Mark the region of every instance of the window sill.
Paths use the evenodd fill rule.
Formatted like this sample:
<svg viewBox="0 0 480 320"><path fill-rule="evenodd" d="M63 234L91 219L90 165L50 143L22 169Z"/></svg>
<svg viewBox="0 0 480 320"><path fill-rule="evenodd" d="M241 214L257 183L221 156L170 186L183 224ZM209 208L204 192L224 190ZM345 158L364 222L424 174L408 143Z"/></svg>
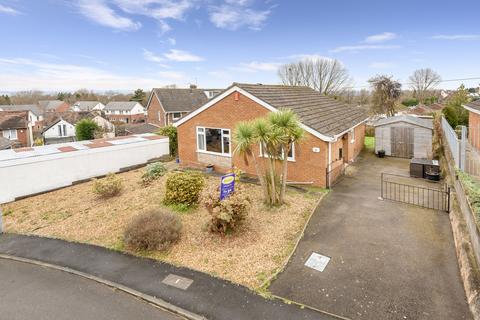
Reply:
<svg viewBox="0 0 480 320"><path fill-rule="evenodd" d="M213 152L200 150L196 150L197 153L201 153L211 155L225 157L231 158L232 157L231 154L226 154Z"/></svg>
<svg viewBox="0 0 480 320"><path fill-rule="evenodd" d="M290 162L296 162L296 160L291 158L287 158L287 161ZM263 158L269 158L266 156L262 155L258 155L258 157ZM276 160L281 161L283 161L283 159L277 158L276 159Z"/></svg>

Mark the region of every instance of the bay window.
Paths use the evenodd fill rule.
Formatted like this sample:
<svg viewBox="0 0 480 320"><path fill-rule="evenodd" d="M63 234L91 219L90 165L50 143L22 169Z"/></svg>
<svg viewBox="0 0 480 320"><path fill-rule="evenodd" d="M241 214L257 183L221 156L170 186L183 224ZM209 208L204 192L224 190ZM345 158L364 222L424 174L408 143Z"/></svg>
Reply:
<svg viewBox="0 0 480 320"><path fill-rule="evenodd" d="M231 144L230 134L230 130L228 129L215 128L197 127L197 151L204 152L219 154L224 155L231 155L231 150L230 142Z"/></svg>

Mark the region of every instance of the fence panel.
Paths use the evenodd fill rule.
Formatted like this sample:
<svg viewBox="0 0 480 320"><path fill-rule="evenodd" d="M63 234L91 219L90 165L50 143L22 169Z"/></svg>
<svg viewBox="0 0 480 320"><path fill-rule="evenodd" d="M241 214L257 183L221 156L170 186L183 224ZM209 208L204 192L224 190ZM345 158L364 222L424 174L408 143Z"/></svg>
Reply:
<svg viewBox="0 0 480 320"><path fill-rule="evenodd" d="M467 134L466 127L460 125L460 140L459 135L450 125L442 115L441 122L442 130L450 152L454 160L456 167L463 171L465 170L466 154L467 138Z"/></svg>

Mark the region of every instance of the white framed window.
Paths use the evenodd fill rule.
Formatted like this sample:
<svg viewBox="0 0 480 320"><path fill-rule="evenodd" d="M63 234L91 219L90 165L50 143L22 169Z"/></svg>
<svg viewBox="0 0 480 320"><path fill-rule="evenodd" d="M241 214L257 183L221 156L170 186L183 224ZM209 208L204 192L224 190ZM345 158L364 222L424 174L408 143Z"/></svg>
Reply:
<svg viewBox="0 0 480 320"><path fill-rule="evenodd" d="M226 155L231 156L231 146L230 129L215 128L201 127L197 127L197 151L215 154Z"/></svg>
<svg viewBox="0 0 480 320"><path fill-rule="evenodd" d="M291 144L287 157L287 160L290 161L295 161L295 144ZM277 158L281 160L283 160L284 155L283 150L280 150L280 148L277 152ZM261 144L260 145L260 156L265 157L269 156L263 152L263 148Z"/></svg>
<svg viewBox="0 0 480 320"><path fill-rule="evenodd" d="M57 127L58 131L58 135L61 137L67 136L67 128L65 124L61 125L58 125Z"/></svg>
<svg viewBox="0 0 480 320"><path fill-rule="evenodd" d="M17 130L15 129L11 129L7 130L3 130L2 133L3 137L10 140L17 140L18 138L17 134Z"/></svg>
<svg viewBox="0 0 480 320"><path fill-rule="evenodd" d="M157 112L158 120L159 121L161 121L161 112L159 111Z"/></svg>
<svg viewBox="0 0 480 320"><path fill-rule="evenodd" d="M355 141L355 129L352 129L350 132L351 137L351 141L349 142L354 143Z"/></svg>
<svg viewBox="0 0 480 320"><path fill-rule="evenodd" d="M172 115L172 120L175 121L179 120L181 117L181 113L179 112L174 112Z"/></svg>

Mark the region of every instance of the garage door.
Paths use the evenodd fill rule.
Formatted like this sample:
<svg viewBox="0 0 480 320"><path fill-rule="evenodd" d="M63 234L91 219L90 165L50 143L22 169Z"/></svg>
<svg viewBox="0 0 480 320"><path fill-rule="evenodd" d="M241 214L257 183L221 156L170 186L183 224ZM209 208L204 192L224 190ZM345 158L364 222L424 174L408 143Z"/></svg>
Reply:
<svg viewBox="0 0 480 320"><path fill-rule="evenodd" d="M413 158L414 144L414 128L398 127L391 127L391 155L395 157L409 158Z"/></svg>

